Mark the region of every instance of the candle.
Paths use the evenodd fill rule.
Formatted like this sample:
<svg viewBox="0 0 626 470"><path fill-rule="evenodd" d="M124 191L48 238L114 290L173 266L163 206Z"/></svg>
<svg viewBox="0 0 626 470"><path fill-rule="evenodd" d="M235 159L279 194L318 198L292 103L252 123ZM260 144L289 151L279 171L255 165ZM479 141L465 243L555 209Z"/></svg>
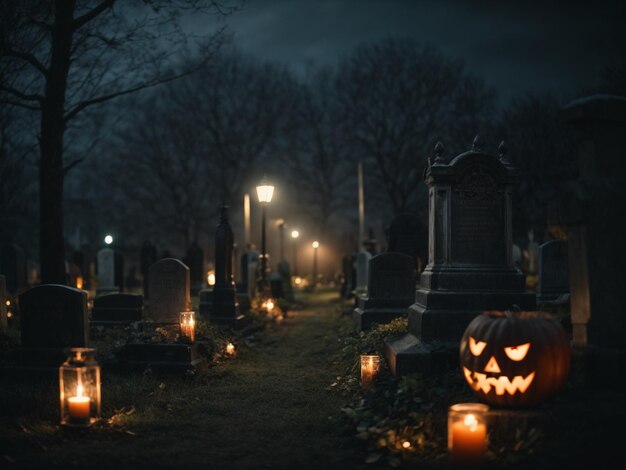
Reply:
<svg viewBox="0 0 626 470"><path fill-rule="evenodd" d="M75 423L79 423L84 424L89 422L90 414L90 398L83 396L83 386L79 384L77 387L77 395L68 398L68 408L70 420Z"/></svg>
<svg viewBox="0 0 626 470"><path fill-rule="evenodd" d="M229 355L234 355L235 353L235 347L233 343L228 343L226 347L226 353Z"/></svg>
<svg viewBox="0 0 626 470"><path fill-rule="evenodd" d="M487 429L485 415L488 410L487 405L467 403L469 404L459 404L451 406L448 416L448 448L452 460L458 462L474 463L482 461L485 456L487 445Z"/></svg>
<svg viewBox="0 0 626 470"><path fill-rule="evenodd" d="M379 357L376 355L361 355L360 361L361 367L361 383L362 387L366 389L371 387L377 374L379 370Z"/></svg>
<svg viewBox="0 0 626 470"><path fill-rule="evenodd" d="M191 311L180 312L180 337L182 342L193 343L195 339L195 312Z"/></svg>

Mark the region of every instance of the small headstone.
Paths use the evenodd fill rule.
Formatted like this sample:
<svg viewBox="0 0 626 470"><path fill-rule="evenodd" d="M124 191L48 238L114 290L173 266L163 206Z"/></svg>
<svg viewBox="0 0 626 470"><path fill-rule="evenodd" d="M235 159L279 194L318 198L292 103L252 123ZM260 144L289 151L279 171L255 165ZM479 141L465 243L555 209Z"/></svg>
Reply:
<svg viewBox="0 0 626 470"><path fill-rule="evenodd" d="M157 262L157 251L155 246L148 240L144 241L141 249L140 258L140 268L143 279L143 288L144 298L147 299L149 298L149 269L153 264Z"/></svg>
<svg viewBox="0 0 626 470"><path fill-rule="evenodd" d="M32 348L51 348L86 347L88 340L88 325L87 292L76 288L60 285L49 284L34 287L21 294L19 298L22 347Z"/></svg>
<svg viewBox="0 0 626 470"><path fill-rule="evenodd" d="M141 321L143 317L143 296L139 294L123 293L118 294L111 294L95 297L90 320L91 324L124 323L129 323Z"/></svg>
<svg viewBox="0 0 626 470"><path fill-rule="evenodd" d="M205 278L206 274L204 264L204 253L200 246L195 242L193 242L188 249L186 257L186 263L189 267L190 271L191 293L193 295L197 295L200 289L202 289L205 283Z"/></svg>
<svg viewBox="0 0 626 470"><path fill-rule="evenodd" d="M170 258L166 258L158 261L149 268L149 273L150 283L149 290L150 294L149 317L155 321L161 323L179 323L179 313L188 309L190 305L190 279L189 268L178 259Z"/></svg>
<svg viewBox="0 0 626 470"><path fill-rule="evenodd" d="M109 248L103 248L98 252L97 257L98 287L97 292L114 292L118 290L115 285L115 254L113 249Z"/></svg>
<svg viewBox="0 0 626 470"><path fill-rule="evenodd" d="M560 240L552 240L542 244L539 248L539 280L537 293L539 302L550 302L569 294L569 271L568 248L568 242Z"/></svg>
<svg viewBox="0 0 626 470"><path fill-rule="evenodd" d="M372 257L369 263L369 274L367 288L367 295L359 298L358 305L353 314L355 329L359 331L370 329L375 323L382 324L387 323L395 318L406 316L408 308L413 302L416 285L416 275L414 259L404 253L386 252Z"/></svg>
<svg viewBox="0 0 626 470"><path fill-rule="evenodd" d="M388 252L397 252L406 254L412 257L415 261L416 270L419 265L424 266L427 264L428 242L427 230L421 224L417 216L410 214L402 214L395 217L391 222L388 231Z"/></svg>
<svg viewBox="0 0 626 470"><path fill-rule="evenodd" d="M357 293L363 293L367 290L368 280L368 268L370 260L373 256L367 251L364 250L358 253L356 260L357 267L356 268L356 289Z"/></svg>
<svg viewBox="0 0 626 470"><path fill-rule="evenodd" d="M0 275L0 332L5 333L8 325L6 302L7 298L5 278L3 275Z"/></svg>
<svg viewBox="0 0 626 470"><path fill-rule="evenodd" d="M16 244L10 244L4 246L0 251L0 274L5 275L6 286L6 290L14 294L18 294L22 292L26 289L27 285L26 258L25 254L22 248Z"/></svg>

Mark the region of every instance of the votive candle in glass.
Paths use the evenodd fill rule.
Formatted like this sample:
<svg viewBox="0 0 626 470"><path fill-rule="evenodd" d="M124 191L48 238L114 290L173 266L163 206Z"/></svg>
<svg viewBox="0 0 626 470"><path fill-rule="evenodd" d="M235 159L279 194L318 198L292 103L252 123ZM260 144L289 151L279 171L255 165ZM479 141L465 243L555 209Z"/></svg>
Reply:
<svg viewBox="0 0 626 470"><path fill-rule="evenodd" d="M181 342L190 344L194 342L195 338L195 311L184 311L180 313L180 338Z"/></svg>
<svg viewBox="0 0 626 470"><path fill-rule="evenodd" d="M362 387L366 389L371 387L379 371L380 359L378 355L360 355L360 367L361 383Z"/></svg>
<svg viewBox="0 0 626 470"><path fill-rule="evenodd" d="M484 460L487 448L487 414L489 410L488 406L484 404L474 403L461 403L450 406L448 414L448 449L451 459L456 462L471 463L476 463Z"/></svg>

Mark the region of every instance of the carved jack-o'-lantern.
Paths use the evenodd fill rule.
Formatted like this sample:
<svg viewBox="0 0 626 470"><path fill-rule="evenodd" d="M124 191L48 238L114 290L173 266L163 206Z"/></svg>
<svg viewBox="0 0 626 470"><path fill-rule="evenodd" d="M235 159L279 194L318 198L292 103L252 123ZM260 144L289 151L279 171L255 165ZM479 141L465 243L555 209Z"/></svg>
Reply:
<svg viewBox="0 0 626 470"><path fill-rule="evenodd" d="M460 358L461 370L468 383L479 398L493 405L518 407L533 405L543 401L559 391L565 385L570 365L570 351L569 342L561 325L546 313L540 312L512 312L488 311L476 317L466 329L460 345Z"/></svg>

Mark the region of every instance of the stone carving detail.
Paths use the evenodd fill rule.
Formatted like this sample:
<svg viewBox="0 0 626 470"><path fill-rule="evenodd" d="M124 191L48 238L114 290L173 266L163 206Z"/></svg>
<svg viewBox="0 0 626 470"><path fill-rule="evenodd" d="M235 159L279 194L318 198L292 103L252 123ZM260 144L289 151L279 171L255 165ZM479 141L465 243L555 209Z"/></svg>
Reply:
<svg viewBox="0 0 626 470"><path fill-rule="evenodd" d="M493 177L480 166L476 166L467 172L456 190L462 198L478 200L493 200L498 198L502 193Z"/></svg>

